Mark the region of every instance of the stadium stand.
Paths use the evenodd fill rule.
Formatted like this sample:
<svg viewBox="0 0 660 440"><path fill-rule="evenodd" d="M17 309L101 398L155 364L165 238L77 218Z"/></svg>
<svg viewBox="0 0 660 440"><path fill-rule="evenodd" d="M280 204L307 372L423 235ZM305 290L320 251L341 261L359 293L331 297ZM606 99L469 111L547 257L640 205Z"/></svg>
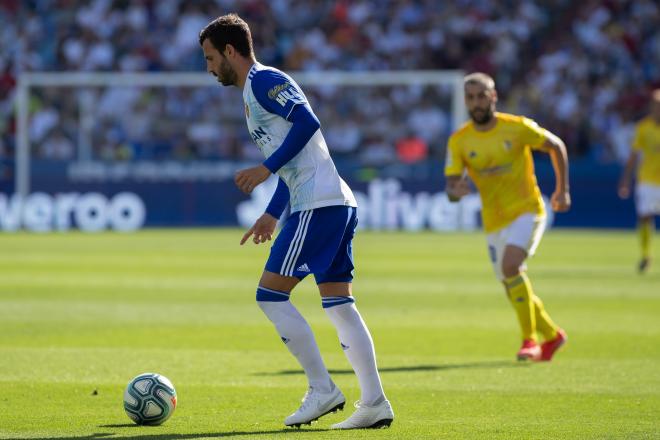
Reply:
<svg viewBox="0 0 660 440"><path fill-rule="evenodd" d="M204 71L196 35L212 16L235 10L255 24L253 28L258 59L289 71L423 69L447 69L480 70L495 76L501 96L500 109L530 116L565 139L572 156L592 157L597 163L609 163L625 159L634 121L646 111L647 90L660 86L660 6L652 0L526 1L522 0L437 2L432 0L366 1L276 0L159 1L1 0L0 9L0 160L13 157L15 125L12 100L17 75L26 71ZM227 109L207 95L194 90L141 95L135 92L108 89L104 97L108 119L101 114L94 131L94 158L105 160L158 159L165 156L182 159L251 159L256 154L234 109ZM369 97L372 106L355 106L336 91L326 91L319 117L327 129L328 143L338 158L376 167L396 163L442 158L450 129L448 115L437 103L447 98L435 90L407 90L403 96L389 96L387 90L374 89ZM49 90L33 97L30 135L36 158L70 159L74 154L76 108ZM183 130L184 136L171 136L172 126L157 123L167 113L188 116L196 122ZM375 109L395 116L400 123L384 127L372 122L379 117ZM236 129L218 132L217 118L234 121ZM125 123L120 127L111 122L120 114Z"/></svg>

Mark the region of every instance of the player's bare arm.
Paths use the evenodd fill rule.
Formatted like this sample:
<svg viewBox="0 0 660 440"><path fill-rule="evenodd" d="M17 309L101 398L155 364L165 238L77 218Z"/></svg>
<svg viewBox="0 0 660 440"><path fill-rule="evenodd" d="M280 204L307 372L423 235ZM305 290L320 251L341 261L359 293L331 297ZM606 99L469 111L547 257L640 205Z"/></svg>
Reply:
<svg viewBox="0 0 660 440"><path fill-rule="evenodd" d="M446 176L446 192L450 201L453 202L458 202L463 196L467 195L471 192L468 179L464 176Z"/></svg>
<svg viewBox="0 0 660 440"><path fill-rule="evenodd" d="M263 243L272 239L278 220L268 213L264 213L244 235L241 240L240 245L242 245L252 236L252 241L256 244Z"/></svg>
<svg viewBox="0 0 660 440"><path fill-rule="evenodd" d="M240 190L246 194L250 194L257 186L265 181L272 173L263 165L259 165L257 166L238 171L235 176L235 183Z"/></svg>
<svg viewBox="0 0 660 440"><path fill-rule="evenodd" d="M551 203L552 209L556 212L565 212L569 210L571 205L571 201L569 184L568 165L568 158L566 148L564 142L557 136L548 132L542 149L550 155L555 173L556 181L556 185L555 190L551 197Z"/></svg>
<svg viewBox="0 0 660 440"><path fill-rule="evenodd" d="M629 156L623 171L618 187L618 194L620 198L625 199L629 198L631 193L632 181L633 174L638 162L639 158L639 153L635 151L632 151Z"/></svg>

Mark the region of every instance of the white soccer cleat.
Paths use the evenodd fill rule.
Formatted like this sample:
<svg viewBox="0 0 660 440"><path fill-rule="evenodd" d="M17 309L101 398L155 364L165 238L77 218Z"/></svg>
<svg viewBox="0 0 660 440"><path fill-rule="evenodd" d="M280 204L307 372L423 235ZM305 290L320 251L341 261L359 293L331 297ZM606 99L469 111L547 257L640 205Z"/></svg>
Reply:
<svg viewBox="0 0 660 440"><path fill-rule="evenodd" d="M389 400L386 400L374 406L367 406L358 401L355 404L356 410L346 421L332 425L332 429L356 429L379 428L386 428L390 426L394 418L394 414L391 406Z"/></svg>
<svg viewBox="0 0 660 440"><path fill-rule="evenodd" d="M309 388L302 400L302 404L297 411L289 416L285 420L285 425L291 427L299 427L304 424L310 424L323 416L343 409L345 404L345 398L339 388L332 384L333 388L329 393L320 393L312 387Z"/></svg>

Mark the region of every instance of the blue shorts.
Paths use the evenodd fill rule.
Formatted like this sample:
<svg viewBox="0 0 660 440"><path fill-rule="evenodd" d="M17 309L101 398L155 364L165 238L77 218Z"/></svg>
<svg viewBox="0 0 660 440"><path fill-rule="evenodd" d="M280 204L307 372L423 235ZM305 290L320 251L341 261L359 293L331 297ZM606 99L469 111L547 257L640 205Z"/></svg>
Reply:
<svg viewBox="0 0 660 440"><path fill-rule="evenodd" d="M291 276L302 279L310 273L314 274L317 284L328 282L351 282L353 278L354 267L352 249L352 241L357 224L357 209L353 207L341 206L331 206L293 213L285 222L271 249L269 258L265 266L265 270L287 276Z"/></svg>

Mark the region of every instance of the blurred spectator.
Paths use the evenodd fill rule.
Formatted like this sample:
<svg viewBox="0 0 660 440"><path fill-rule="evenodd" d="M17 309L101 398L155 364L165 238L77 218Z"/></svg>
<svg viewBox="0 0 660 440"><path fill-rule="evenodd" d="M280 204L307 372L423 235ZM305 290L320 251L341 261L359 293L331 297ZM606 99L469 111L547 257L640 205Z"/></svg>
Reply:
<svg viewBox="0 0 660 440"><path fill-rule="evenodd" d="M396 153L393 145L380 137L373 136L375 137L366 138L360 150L359 156L361 164L368 167L382 167L394 163L396 160Z"/></svg>
<svg viewBox="0 0 660 440"><path fill-rule="evenodd" d="M406 164L410 164L426 160L428 156L428 145L421 137L417 136L413 133L410 133L409 135L397 141L396 146L397 157L399 161Z"/></svg>
<svg viewBox="0 0 660 440"><path fill-rule="evenodd" d="M352 155L358 150L362 137L361 127L353 119L345 119L340 116L328 128L324 130L324 135L331 151L334 155L343 156Z"/></svg>
<svg viewBox="0 0 660 440"><path fill-rule="evenodd" d="M47 159L58 160L69 160L73 158L75 150L75 147L72 141L65 133L62 129L54 128L44 141L41 145L40 152L40 156Z"/></svg>
<svg viewBox="0 0 660 440"><path fill-rule="evenodd" d="M441 139L448 138L449 121L448 116L442 108L437 106L431 99L424 97L419 105L411 111L407 121L409 128L427 143L431 143Z"/></svg>

